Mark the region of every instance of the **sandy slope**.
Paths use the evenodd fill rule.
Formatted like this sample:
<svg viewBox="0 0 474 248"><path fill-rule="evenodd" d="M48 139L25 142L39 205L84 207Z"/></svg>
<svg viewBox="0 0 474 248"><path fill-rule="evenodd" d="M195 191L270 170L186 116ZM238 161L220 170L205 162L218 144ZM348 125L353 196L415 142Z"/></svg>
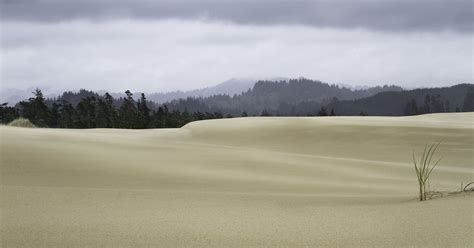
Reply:
<svg viewBox="0 0 474 248"><path fill-rule="evenodd" d="M439 153L445 158L432 177L431 189L445 191L457 191L461 182L473 181L474 147L474 113L440 114L409 117L262 118L243 118L195 122L177 130L61 130L0 127L1 149L1 203L0 235L2 247L142 247L243 247L254 246L313 247L317 246L364 247L424 246L429 247L474 247L474 194L460 194L424 202L416 201L417 186L411 162L411 150L420 150L426 142L444 140Z"/></svg>

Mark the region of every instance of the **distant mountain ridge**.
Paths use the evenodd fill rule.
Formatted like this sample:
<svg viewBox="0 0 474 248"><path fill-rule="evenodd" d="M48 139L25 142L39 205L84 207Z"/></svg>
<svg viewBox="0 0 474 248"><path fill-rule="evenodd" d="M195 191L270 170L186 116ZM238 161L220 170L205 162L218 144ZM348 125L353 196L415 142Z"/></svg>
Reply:
<svg viewBox="0 0 474 248"><path fill-rule="evenodd" d="M175 100L165 104L171 109L182 111L186 110L192 112L200 111L207 112L220 112L234 116L246 115L314 116L334 110L336 115L364 115L397 116L431 113L447 112L474 111L474 84L460 84L449 87L429 88L424 88L409 90L405 90L397 86L380 86L356 90L307 79L301 78L287 81L260 81L256 83L253 89L233 97L222 95L218 95L205 98L191 98Z"/></svg>
<svg viewBox="0 0 474 248"><path fill-rule="evenodd" d="M326 105L326 109L334 109L338 115L358 115L362 113L370 115L397 116L428 113L447 112L474 111L473 100L474 88L474 84L461 84L450 87L430 88L424 88L395 92L391 91L378 93L372 96L356 100L336 101L330 103Z"/></svg>
<svg viewBox="0 0 474 248"><path fill-rule="evenodd" d="M149 100L159 104L177 99L191 97L210 97L208 96L223 94L232 96L236 94L239 94L253 87L253 85L259 80L250 78L232 78L216 85L203 88L186 91L156 92L158 93L145 93ZM0 103L6 102L10 105L13 105L20 101L30 98L36 87L31 87L23 90L10 88L2 88L0 92ZM124 96L124 92L112 92L104 90L99 90L93 93L96 93L102 95L107 92L115 98L119 98ZM48 98L54 98L63 94L54 90L53 92L48 91L44 91L45 96ZM134 92L135 97L138 98L142 92ZM75 91L64 91L67 92L81 92L81 90ZM77 100L73 100L72 103L78 102ZM91 96L91 94L87 92L87 96Z"/></svg>
<svg viewBox="0 0 474 248"><path fill-rule="evenodd" d="M332 85L318 81L304 78L277 81L263 80L256 82L253 88L239 95L232 96L224 95L217 95L206 97L179 99L171 101L165 104L170 108L182 111L187 110L192 112L197 111L221 112L232 115L240 115L243 111L250 115L259 115L264 111L277 115L291 115L300 113L305 114L311 109L316 109L320 106L328 103L335 99L342 100L351 100L358 99L374 95L381 92L392 91L402 91L402 87L391 85L379 86L363 89L354 90L333 84ZM311 101L311 106L303 103Z"/></svg>
<svg viewBox="0 0 474 248"><path fill-rule="evenodd" d="M234 78L223 82L217 85L209 87L187 91L177 91L161 93L152 93L147 95L148 100L152 101L159 104L177 99L184 99L190 97L207 97L215 95L227 95L231 96L239 94L252 88L257 80L251 79Z"/></svg>

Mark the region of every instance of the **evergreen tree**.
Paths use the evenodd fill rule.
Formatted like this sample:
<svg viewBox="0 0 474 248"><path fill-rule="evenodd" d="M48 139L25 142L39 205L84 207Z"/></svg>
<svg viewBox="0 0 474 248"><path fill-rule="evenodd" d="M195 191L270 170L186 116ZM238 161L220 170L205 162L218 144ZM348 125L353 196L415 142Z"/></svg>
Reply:
<svg viewBox="0 0 474 248"><path fill-rule="evenodd" d="M53 102L51 110L51 121L49 126L53 128L57 128L59 126L60 114L59 108L60 110L60 104L55 101L56 102Z"/></svg>
<svg viewBox="0 0 474 248"><path fill-rule="evenodd" d="M132 98L133 95L128 89L125 93L126 95L121 106L119 110L119 115L120 127L125 128L136 128L137 126L137 108L135 102L136 101Z"/></svg>
<svg viewBox="0 0 474 248"><path fill-rule="evenodd" d="M474 111L474 87L470 87L465 96L463 104L462 109L463 112L467 112Z"/></svg>
<svg viewBox="0 0 474 248"><path fill-rule="evenodd" d="M326 107L321 107L320 111L318 113L319 116L327 116L327 112L325 108Z"/></svg>
<svg viewBox="0 0 474 248"><path fill-rule="evenodd" d="M95 128L96 126L96 99L93 95L92 97L87 97L82 99L77 106L76 110L77 118L77 127L80 128Z"/></svg>
<svg viewBox="0 0 474 248"><path fill-rule="evenodd" d="M150 110L147 105L147 101L144 93L142 93L141 96L140 100L137 102L138 118L138 128L148 128L150 125Z"/></svg>
<svg viewBox="0 0 474 248"><path fill-rule="evenodd" d="M411 100L407 102L406 106L404 111L405 115L415 115L419 114L419 112L417 104L415 100L416 99L411 99Z"/></svg>
<svg viewBox="0 0 474 248"><path fill-rule="evenodd" d="M161 128L165 126L164 123L164 118L165 114L164 112L164 108L160 106L156 112L153 112L153 126L156 128Z"/></svg>
<svg viewBox="0 0 474 248"><path fill-rule="evenodd" d="M8 106L8 103L4 103L0 104L0 123L6 124L10 122L19 117L19 114L16 108Z"/></svg>
<svg viewBox="0 0 474 248"><path fill-rule="evenodd" d="M423 107L424 113L431 113L430 102L430 96L427 94L425 97L424 103Z"/></svg>
<svg viewBox="0 0 474 248"><path fill-rule="evenodd" d="M451 110L450 101L446 99L445 102L445 112L451 112Z"/></svg>
<svg viewBox="0 0 474 248"><path fill-rule="evenodd" d="M436 97L435 99L434 97L434 102L433 106L434 112L438 113L446 111L444 109L444 105L442 99L441 100L441 95L438 94Z"/></svg>
<svg viewBox="0 0 474 248"><path fill-rule="evenodd" d="M28 119L37 126L42 127L48 127L51 123L51 113L45 102L45 99L42 94L41 90L37 89L33 93L34 97L28 99L28 101L22 101L19 103L21 110L22 116Z"/></svg>
<svg viewBox="0 0 474 248"><path fill-rule="evenodd" d="M106 115L108 116L107 121L107 127L111 127L112 128L117 127L117 120L118 118L116 110L114 106L114 100L112 96L107 92L104 96L105 104Z"/></svg>
<svg viewBox="0 0 474 248"><path fill-rule="evenodd" d="M95 123L97 128L108 128L113 127L110 125L109 118L109 114L105 100L103 100L99 98L97 101L97 109L95 115Z"/></svg>
<svg viewBox="0 0 474 248"><path fill-rule="evenodd" d="M263 110L261 114L261 116L271 116L271 115L267 110Z"/></svg>
<svg viewBox="0 0 474 248"><path fill-rule="evenodd" d="M74 120L78 118L77 117L75 113L75 110L71 104L66 101L62 101L60 111L59 109L60 114L59 115L60 117L58 122L58 126L61 128L73 128L77 127Z"/></svg>
<svg viewBox="0 0 474 248"><path fill-rule="evenodd" d="M332 108L330 114L330 116L336 116L334 109L335 108Z"/></svg>

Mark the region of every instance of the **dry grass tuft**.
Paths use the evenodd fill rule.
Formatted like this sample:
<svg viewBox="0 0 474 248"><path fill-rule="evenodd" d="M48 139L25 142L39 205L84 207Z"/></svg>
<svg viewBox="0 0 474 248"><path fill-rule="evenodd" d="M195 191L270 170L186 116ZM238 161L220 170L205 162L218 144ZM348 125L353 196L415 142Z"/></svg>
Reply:
<svg viewBox="0 0 474 248"><path fill-rule="evenodd" d="M8 126L19 127L31 128L35 128L36 126L27 119L23 118L17 118L9 123Z"/></svg>
<svg viewBox="0 0 474 248"><path fill-rule="evenodd" d="M426 145L423 153L418 163L414 151L413 154L413 161L418 182L419 186L419 200L422 201L426 200L427 196L426 188L426 184L432 172L441 160L443 158L439 158L435 163L432 163L432 158L441 142L441 141L435 144Z"/></svg>

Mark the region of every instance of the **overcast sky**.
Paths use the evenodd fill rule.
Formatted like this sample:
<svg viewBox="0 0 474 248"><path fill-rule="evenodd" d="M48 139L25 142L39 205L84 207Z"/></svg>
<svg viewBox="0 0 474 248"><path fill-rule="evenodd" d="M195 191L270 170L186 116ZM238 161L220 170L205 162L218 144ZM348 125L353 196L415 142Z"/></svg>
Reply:
<svg viewBox="0 0 474 248"><path fill-rule="evenodd" d="M213 85L231 78L305 77L332 83L363 85L396 84L407 87L452 85L458 83L473 83L473 2L469 0L298 0L273 1L269 0L228 1L224 0L205 1L117 0L1 0L1 89L38 87L56 90L84 88L98 90L122 91L126 89L147 92L193 89Z"/></svg>

